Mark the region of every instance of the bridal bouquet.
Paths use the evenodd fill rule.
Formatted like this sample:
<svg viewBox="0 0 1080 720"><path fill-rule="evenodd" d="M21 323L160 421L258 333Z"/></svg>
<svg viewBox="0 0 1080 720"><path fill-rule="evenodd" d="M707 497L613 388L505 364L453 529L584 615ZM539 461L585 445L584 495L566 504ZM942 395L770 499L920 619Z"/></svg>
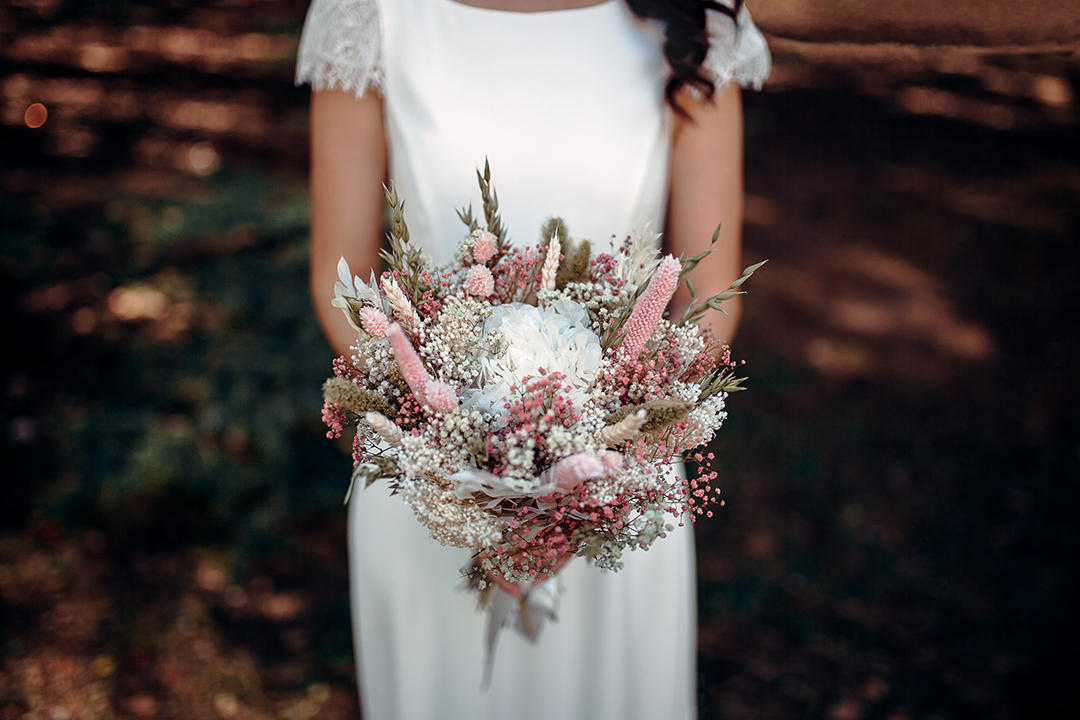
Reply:
<svg viewBox="0 0 1080 720"><path fill-rule="evenodd" d="M409 241L400 199L391 185L386 197L394 212L389 247L384 254L389 270L365 283L341 259L334 301L359 334L354 356L335 360L334 377L325 382L323 416L333 437L355 424L353 483L385 479L440 543L474 550L474 563L467 573L481 591L493 576L530 584L569 554L586 556L602 569L617 570L626 548L647 548L681 517L708 514L716 475L702 450L725 419L725 395L740 387L726 346L719 346L694 321L732 296L758 266L751 267L723 294L695 303L675 322L662 316L683 275L709 253L686 259L659 256L653 235L634 235L612 252L593 255L589 241L571 242L561 221L550 220L536 249L509 244L486 169L479 175L485 218L483 229L468 208L458 212L468 229L452 263L435 269ZM675 470L685 460L689 478Z"/></svg>

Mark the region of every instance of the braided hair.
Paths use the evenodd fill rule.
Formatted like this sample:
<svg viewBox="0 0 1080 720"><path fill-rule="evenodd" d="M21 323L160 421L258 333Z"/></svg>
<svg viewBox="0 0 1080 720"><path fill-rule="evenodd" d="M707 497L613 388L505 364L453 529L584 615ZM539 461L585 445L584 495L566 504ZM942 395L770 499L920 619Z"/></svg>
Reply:
<svg viewBox="0 0 1080 720"><path fill-rule="evenodd" d="M734 8L712 0L626 0L631 11L640 18L661 20L665 27L664 54L671 68L671 73L665 86L665 96L668 102L678 114L685 116L685 111L677 102L677 93L685 86L690 86L706 99L711 99L715 92L715 85L705 74L701 68L709 49L709 39L707 29L706 10L710 9L725 14L735 23L744 0L734 0Z"/></svg>

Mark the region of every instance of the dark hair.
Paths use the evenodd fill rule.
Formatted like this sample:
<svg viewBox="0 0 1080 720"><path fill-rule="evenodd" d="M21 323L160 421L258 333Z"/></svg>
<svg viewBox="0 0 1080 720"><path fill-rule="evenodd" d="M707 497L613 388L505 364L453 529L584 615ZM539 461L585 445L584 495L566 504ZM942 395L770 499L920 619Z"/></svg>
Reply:
<svg viewBox="0 0 1080 720"><path fill-rule="evenodd" d="M688 85L694 88L706 99L711 99L715 92L715 85L703 72L701 66L708 52L709 44L706 21L706 10L711 9L729 16L734 23L744 0L735 0L733 8L712 0L625 0L631 10L638 17L656 19L665 24L665 38L663 52L671 68L671 73L665 87L665 97L674 110L681 115L686 114L676 101L676 95L681 88Z"/></svg>

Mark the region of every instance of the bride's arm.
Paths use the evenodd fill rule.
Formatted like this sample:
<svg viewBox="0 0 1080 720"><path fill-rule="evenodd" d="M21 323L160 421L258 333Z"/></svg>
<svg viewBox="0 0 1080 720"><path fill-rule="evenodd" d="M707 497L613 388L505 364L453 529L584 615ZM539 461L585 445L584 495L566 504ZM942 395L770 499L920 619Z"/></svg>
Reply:
<svg viewBox="0 0 1080 720"><path fill-rule="evenodd" d="M375 92L369 92L359 99L347 91L313 91L311 101L311 249L310 288L317 317L335 353L348 356L349 346L356 341L356 334L339 309L332 306L339 257L345 256L353 273L366 281L372 269L379 270L384 195L382 187L386 177L387 157L381 97Z"/></svg>
<svg viewBox="0 0 1080 720"><path fill-rule="evenodd" d="M723 227L712 253L689 275L699 299L703 300L722 292L741 274L741 243L744 195L743 186L743 122L740 89L733 84L717 91L711 103L684 92L680 100L690 118L676 118L671 171L671 184L666 233L669 250L676 255L693 256L707 249L718 222ZM710 310L702 321L703 325L711 324L717 341L729 342L734 335L740 315L739 297L723 303L728 315ZM690 301L689 296L682 287L672 304L676 318Z"/></svg>

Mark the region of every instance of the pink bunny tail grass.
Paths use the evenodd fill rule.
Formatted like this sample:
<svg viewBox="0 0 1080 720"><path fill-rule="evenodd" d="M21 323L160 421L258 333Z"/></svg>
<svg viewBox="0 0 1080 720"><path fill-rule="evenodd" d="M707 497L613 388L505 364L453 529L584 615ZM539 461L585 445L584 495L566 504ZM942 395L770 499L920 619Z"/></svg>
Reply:
<svg viewBox="0 0 1080 720"><path fill-rule="evenodd" d="M604 461L596 456L583 453L577 453L561 460L551 468L551 480L562 490L567 491L572 489L584 481L598 477L607 472Z"/></svg>
<svg viewBox="0 0 1080 720"><path fill-rule="evenodd" d="M387 336L387 332L389 325L389 321L386 315L380 309L367 307L362 309L358 312L362 328L372 336L378 338L383 338Z"/></svg>
<svg viewBox="0 0 1080 720"><path fill-rule="evenodd" d="M434 382L422 364L421 360L405 332L399 323L393 323L387 328L387 333L393 353L403 377L416 398L422 404L427 404L427 397L426 393L428 384Z"/></svg>
<svg viewBox="0 0 1080 720"><path fill-rule="evenodd" d="M450 385L444 382L436 380L429 380L425 388L426 404L433 410L437 412L448 412L457 406L457 390Z"/></svg>
<svg viewBox="0 0 1080 720"><path fill-rule="evenodd" d="M476 263L484 264L494 256L497 250L497 238L491 233L487 231L476 231L475 238L472 250L473 257Z"/></svg>
<svg viewBox="0 0 1080 720"><path fill-rule="evenodd" d="M470 267L467 273L465 285L469 293L474 296L483 298L491 295L494 290L494 278L490 270L486 267L482 265L475 265Z"/></svg>
<svg viewBox="0 0 1080 720"><path fill-rule="evenodd" d="M620 453L613 451L605 451L601 458L601 459L607 474L612 474L619 472L623 467L623 460Z"/></svg>
<svg viewBox="0 0 1080 720"><path fill-rule="evenodd" d="M662 260L645 290L638 300L623 330L623 339L620 350L628 357L636 357L643 349L656 327L677 287L682 266L680 261L671 254Z"/></svg>

